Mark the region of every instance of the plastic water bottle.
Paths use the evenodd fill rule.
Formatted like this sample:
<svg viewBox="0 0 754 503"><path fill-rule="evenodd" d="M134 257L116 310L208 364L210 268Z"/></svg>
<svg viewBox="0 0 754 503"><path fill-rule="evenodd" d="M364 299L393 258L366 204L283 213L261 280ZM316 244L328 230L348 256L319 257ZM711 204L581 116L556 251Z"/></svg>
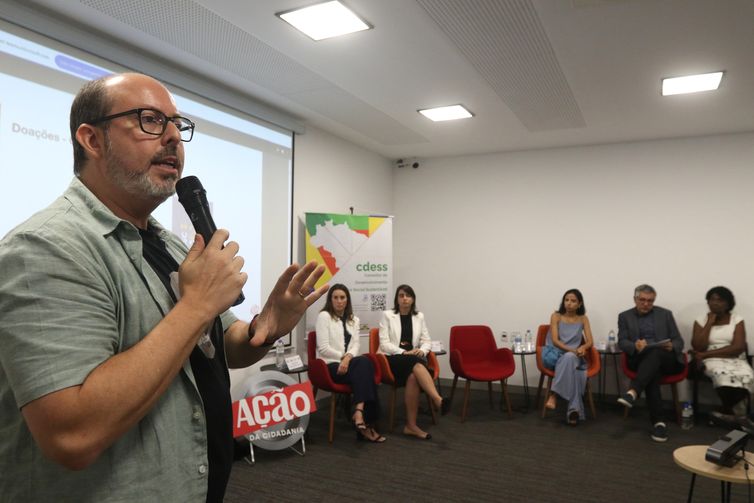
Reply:
<svg viewBox="0 0 754 503"><path fill-rule="evenodd" d="M278 339L275 343L275 349L276 367L280 370L284 370L285 366L284 351L284 344L282 340Z"/></svg>
<svg viewBox="0 0 754 503"><path fill-rule="evenodd" d="M694 412L692 407L689 402L684 402L681 414L681 429L688 430L694 427Z"/></svg>
<svg viewBox="0 0 754 503"><path fill-rule="evenodd" d="M533 343L531 330L527 330L525 336L525 351L530 353L533 349Z"/></svg>
<svg viewBox="0 0 754 503"><path fill-rule="evenodd" d="M513 348L514 352L519 353L522 351L522 340L521 333L519 332L514 332L513 337Z"/></svg>
<svg viewBox="0 0 754 503"><path fill-rule="evenodd" d="M610 352L615 352L616 350L616 338L614 330L610 330L608 334L607 350Z"/></svg>

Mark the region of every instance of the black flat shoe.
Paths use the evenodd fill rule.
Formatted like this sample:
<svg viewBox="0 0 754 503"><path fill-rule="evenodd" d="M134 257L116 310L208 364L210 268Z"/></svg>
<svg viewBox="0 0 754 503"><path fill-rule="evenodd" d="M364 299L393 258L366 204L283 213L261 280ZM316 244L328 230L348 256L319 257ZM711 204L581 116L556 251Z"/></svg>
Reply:
<svg viewBox="0 0 754 503"><path fill-rule="evenodd" d="M411 430L404 429L403 433L406 437L407 436L413 437L422 440L431 440L433 436L429 433L427 433L423 436L416 435L415 433L411 432Z"/></svg>

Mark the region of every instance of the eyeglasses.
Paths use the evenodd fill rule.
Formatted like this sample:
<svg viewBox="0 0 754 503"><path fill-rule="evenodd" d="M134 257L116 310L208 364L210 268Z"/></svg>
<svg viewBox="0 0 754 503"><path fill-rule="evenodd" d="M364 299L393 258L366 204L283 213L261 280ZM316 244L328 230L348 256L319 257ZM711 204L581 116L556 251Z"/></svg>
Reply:
<svg viewBox="0 0 754 503"><path fill-rule="evenodd" d="M159 110L148 108L137 108L85 122L92 125L132 114L137 114L139 119L140 128L144 132L151 135L160 136L165 132L169 122L172 122L179 131L181 141L188 142L192 139L195 126L195 123L187 118L177 115L169 117Z"/></svg>

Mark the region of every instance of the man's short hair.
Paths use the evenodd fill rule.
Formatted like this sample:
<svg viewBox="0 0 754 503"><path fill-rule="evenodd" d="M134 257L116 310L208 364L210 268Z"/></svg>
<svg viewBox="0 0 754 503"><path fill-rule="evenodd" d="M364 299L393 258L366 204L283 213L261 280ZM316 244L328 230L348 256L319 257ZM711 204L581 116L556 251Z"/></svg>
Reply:
<svg viewBox="0 0 754 503"><path fill-rule="evenodd" d="M112 100L107 91L106 82L112 76L106 76L86 83L80 90L73 101L70 113L70 130L74 161L73 168L75 175L79 175L87 159L85 150L78 142L76 138L76 131L81 124L107 115L112 105ZM107 133L108 123L104 122L101 127Z"/></svg>
<svg viewBox="0 0 754 503"><path fill-rule="evenodd" d="M647 293L656 295L656 290L651 286L647 284L641 284L635 288L634 294L634 298L637 298L640 294L641 293Z"/></svg>

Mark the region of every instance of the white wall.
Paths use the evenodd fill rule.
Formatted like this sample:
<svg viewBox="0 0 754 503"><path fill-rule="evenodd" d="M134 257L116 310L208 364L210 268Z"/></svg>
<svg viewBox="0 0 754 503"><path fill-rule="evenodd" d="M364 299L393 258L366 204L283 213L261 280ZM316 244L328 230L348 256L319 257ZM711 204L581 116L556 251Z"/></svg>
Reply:
<svg viewBox="0 0 754 503"><path fill-rule="evenodd" d="M617 313L632 306L633 287L648 282L658 290L657 304L672 309L687 344L694 317L705 311L704 296L708 288L720 284L730 287L738 299L737 310L754 326L754 247L754 134L723 136L424 160L418 169L394 168L395 283L409 283L416 289L419 308L425 312L432 336L448 345L449 327L458 324L485 324L491 326L498 340L501 330L535 330L557 307L566 288L581 289L596 339L605 338L608 330L617 326ZM529 383L535 385L539 375L532 357L528 360ZM446 357L441 357L442 377L452 376ZM519 369L509 383L523 383Z"/></svg>
<svg viewBox="0 0 754 503"><path fill-rule="evenodd" d="M296 137L295 151L294 214L294 258L303 264L305 260L305 213L312 212L348 214L352 206L354 214L392 214L393 206L392 163L383 157L320 130L311 129L304 135ZM305 354L303 322L299 328L298 345L300 354Z"/></svg>
<svg viewBox="0 0 754 503"><path fill-rule="evenodd" d="M385 158L315 128L308 128L305 135L296 136L294 152L293 247L293 260L303 264L305 260L305 243L304 216L306 212L348 213L353 206L355 214L393 214L392 163ZM232 371L232 392L238 393L240 383L258 367L274 360L267 358L250 368L240 371ZM294 349L287 353L297 352L305 362L306 351L303 321L294 333Z"/></svg>

